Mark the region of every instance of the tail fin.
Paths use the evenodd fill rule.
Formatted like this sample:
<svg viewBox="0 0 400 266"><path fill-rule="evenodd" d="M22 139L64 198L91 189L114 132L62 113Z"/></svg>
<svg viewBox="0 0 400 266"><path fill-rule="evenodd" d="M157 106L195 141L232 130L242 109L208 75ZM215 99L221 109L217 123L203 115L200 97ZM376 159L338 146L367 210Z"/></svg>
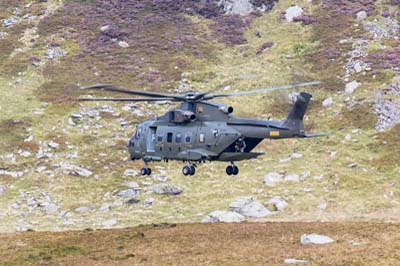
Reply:
<svg viewBox="0 0 400 266"><path fill-rule="evenodd" d="M289 113L287 117L286 121L283 122L282 127L284 127L294 131L298 132L299 136L303 136L304 134L304 129L303 118L306 112L309 103L312 96L311 94L305 92L301 92Z"/></svg>

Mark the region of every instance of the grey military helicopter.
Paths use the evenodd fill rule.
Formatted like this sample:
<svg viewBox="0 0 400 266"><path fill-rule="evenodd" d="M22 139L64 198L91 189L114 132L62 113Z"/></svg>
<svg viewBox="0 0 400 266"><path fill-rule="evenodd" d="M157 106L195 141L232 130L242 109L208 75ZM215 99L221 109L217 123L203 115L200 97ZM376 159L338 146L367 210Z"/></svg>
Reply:
<svg viewBox="0 0 400 266"><path fill-rule="evenodd" d="M255 158L265 153L251 151L264 139L305 138L325 136L325 134L308 134L304 132L303 118L312 95L306 92L301 92L297 97L285 121L259 120L233 117L233 107L208 101L212 99L247 95L255 93L265 93L273 91L289 89L305 86L317 85L321 82L314 81L310 82L270 88L221 94L213 94L213 91L205 92L191 92L177 95L127 89L104 84L100 84L82 87L83 90L96 89L140 96L144 96L146 98L79 98L80 101L114 101L137 102L158 102L162 101L181 102L179 107L169 111L163 115L138 124L128 144L129 153L132 160L143 160L145 165L141 170L141 175L151 175L151 169L148 164L153 161L161 161L178 160L186 163L181 172L186 176L195 174L197 165L209 161L222 161L231 162L226 168L227 175L237 175L240 171L234 162Z"/></svg>

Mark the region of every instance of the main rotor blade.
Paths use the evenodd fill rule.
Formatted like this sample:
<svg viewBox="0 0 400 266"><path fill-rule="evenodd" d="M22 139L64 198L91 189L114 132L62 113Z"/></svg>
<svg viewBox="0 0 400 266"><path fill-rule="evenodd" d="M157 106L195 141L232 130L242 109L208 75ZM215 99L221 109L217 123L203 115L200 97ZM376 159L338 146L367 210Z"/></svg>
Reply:
<svg viewBox="0 0 400 266"><path fill-rule="evenodd" d="M78 101L115 101L134 102L148 102L167 101L176 101L176 99L172 98L78 98Z"/></svg>
<svg viewBox="0 0 400 266"><path fill-rule="evenodd" d="M118 92L135 95L150 97L169 98L174 98L175 96L174 95L159 93L154 92L150 92L135 90L131 90L123 88L115 87L111 85L105 84L94 84L96 85L84 86L80 88L84 90L94 89L98 89L102 90Z"/></svg>
<svg viewBox="0 0 400 266"><path fill-rule="evenodd" d="M311 82L301 83L295 84L282 86L269 88L261 89L246 91L241 91L233 93L227 94L223 94L211 95L204 97L204 100L210 100L208 99L227 97L244 95L258 93L263 93L275 91L282 90L290 89L298 87L309 86L321 84L322 83L318 81L315 81Z"/></svg>

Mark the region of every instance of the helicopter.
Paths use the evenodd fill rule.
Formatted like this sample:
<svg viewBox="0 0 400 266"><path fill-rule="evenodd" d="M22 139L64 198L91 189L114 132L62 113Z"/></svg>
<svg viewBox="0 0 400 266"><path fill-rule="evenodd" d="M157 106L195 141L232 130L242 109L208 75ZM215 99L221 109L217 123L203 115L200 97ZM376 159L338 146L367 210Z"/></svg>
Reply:
<svg viewBox="0 0 400 266"><path fill-rule="evenodd" d="M101 90L141 96L145 98L78 98L79 101L112 101L135 102L153 102L168 101L181 103L179 107L169 111L162 115L138 124L135 131L129 141L128 148L131 160L143 160L145 166L140 170L141 175L151 175L150 162L159 161L179 160L185 164L182 169L182 173L186 176L195 174L197 165L209 161L220 161L229 162L225 172L229 175L236 175L240 172L235 162L259 157L265 153L252 151L263 139L308 138L326 136L326 134L306 134L304 130L303 118L305 114L312 95L306 92L298 93L285 121L263 120L233 117L233 107L209 101L213 99L247 95L255 93L266 93L274 91L291 89L306 86L313 86L321 83L317 81L308 82L269 88L221 94L214 94L215 89L207 92L191 92L180 94L170 94L137 90L133 90L106 84L99 84L81 87L84 90Z"/></svg>

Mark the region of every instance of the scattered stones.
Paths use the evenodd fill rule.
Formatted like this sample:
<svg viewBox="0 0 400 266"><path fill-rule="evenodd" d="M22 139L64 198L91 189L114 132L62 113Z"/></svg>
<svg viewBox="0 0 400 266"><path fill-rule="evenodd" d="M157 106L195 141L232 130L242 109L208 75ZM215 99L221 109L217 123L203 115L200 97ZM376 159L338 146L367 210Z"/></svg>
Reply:
<svg viewBox="0 0 400 266"><path fill-rule="evenodd" d="M315 234L303 234L300 240L301 244L305 245L310 244L326 244L334 242L336 240L334 240L329 237L321 235Z"/></svg>
<svg viewBox="0 0 400 266"><path fill-rule="evenodd" d="M168 179L168 177L164 175L158 175L154 178L160 182L166 182Z"/></svg>
<svg viewBox="0 0 400 266"><path fill-rule="evenodd" d="M126 177L133 177L138 175L138 172L132 169L127 169L125 170L123 175Z"/></svg>
<svg viewBox="0 0 400 266"><path fill-rule="evenodd" d="M48 147L49 147L53 149L58 149L60 145L60 144L57 143L53 141L51 141L48 143Z"/></svg>
<svg viewBox="0 0 400 266"><path fill-rule="evenodd" d="M121 48L128 48L130 46L127 42L123 41L119 41L118 44Z"/></svg>
<svg viewBox="0 0 400 266"><path fill-rule="evenodd" d="M183 191L184 190L174 185L170 184L166 184L164 185L157 185L153 186L153 192L157 194L175 195L178 195L182 193Z"/></svg>
<svg viewBox="0 0 400 266"><path fill-rule="evenodd" d="M300 7L296 5L288 8L285 13L285 18L287 22L293 22L293 19L302 15L303 11L304 10Z"/></svg>
<svg viewBox="0 0 400 266"><path fill-rule="evenodd" d="M288 203L283 199L279 196L276 196L272 198L267 202L268 205L272 205L273 209L273 211L283 211L288 205Z"/></svg>
<svg viewBox="0 0 400 266"><path fill-rule="evenodd" d="M322 106L325 107L330 107L333 103L332 97L330 97L326 98L322 103Z"/></svg>
<svg viewBox="0 0 400 266"><path fill-rule="evenodd" d="M309 261L305 259L299 259L289 258L284 260L284 264L292 264L296 265L297 264L301 264L308 263Z"/></svg>
<svg viewBox="0 0 400 266"><path fill-rule="evenodd" d="M241 214L250 217L261 218L271 214L271 212L263 205L253 197L239 197L229 205L230 210Z"/></svg>
<svg viewBox="0 0 400 266"><path fill-rule="evenodd" d="M375 129L379 131L387 130L393 127L400 122L400 76L398 76L393 83L384 89L379 91L375 96L375 110L377 114L378 118L377 124Z"/></svg>
<svg viewBox="0 0 400 266"><path fill-rule="evenodd" d="M378 40L385 39L393 39L398 40L399 38L400 26L397 20L390 17L384 18L386 17L380 17L379 19L377 18L372 21L366 21L363 25L365 30L366 30L371 34L373 38Z"/></svg>
<svg viewBox="0 0 400 266"><path fill-rule="evenodd" d="M210 213L201 221L204 222L241 222L245 220L244 216L236 212L228 211L215 211Z"/></svg>
<svg viewBox="0 0 400 266"><path fill-rule="evenodd" d="M273 187L278 183L283 181L283 176L281 174L274 172L269 172L264 178L264 184L270 187Z"/></svg>
<svg viewBox="0 0 400 266"><path fill-rule="evenodd" d="M117 224L117 220L113 219L108 220L104 221L103 220L102 225L106 227L110 227L116 224Z"/></svg>
<svg viewBox="0 0 400 266"><path fill-rule="evenodd" d="M128 198L126 197L131 197L139 195L140 191L136 189L126 189L128 190L119 191L117 195L121 197Z"/></svg>
<svg viewBox="0 0 400 266"><path fill-rule="evenodd" d="M29 157L33 154L31 152L27 151L21 151L23 152L19 153L22 157Z"/></svg>

